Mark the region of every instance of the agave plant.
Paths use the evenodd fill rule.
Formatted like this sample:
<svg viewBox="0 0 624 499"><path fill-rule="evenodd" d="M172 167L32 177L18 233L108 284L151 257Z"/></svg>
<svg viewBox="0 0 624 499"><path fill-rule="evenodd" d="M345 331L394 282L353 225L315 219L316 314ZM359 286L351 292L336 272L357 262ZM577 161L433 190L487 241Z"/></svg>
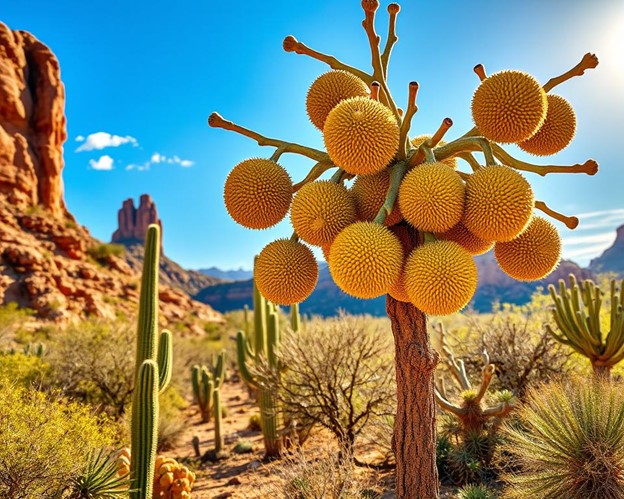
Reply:
<svg viewBox="0 0 624 499"><path fill-rule="evenodd" d="M72 479L68 489L70 499L103 499L126 498L129 491L130 480L128 475L123 476L119 476L117 472L116 453L104 449L100 449L89 456L88 464L77 476Z"/></svg>

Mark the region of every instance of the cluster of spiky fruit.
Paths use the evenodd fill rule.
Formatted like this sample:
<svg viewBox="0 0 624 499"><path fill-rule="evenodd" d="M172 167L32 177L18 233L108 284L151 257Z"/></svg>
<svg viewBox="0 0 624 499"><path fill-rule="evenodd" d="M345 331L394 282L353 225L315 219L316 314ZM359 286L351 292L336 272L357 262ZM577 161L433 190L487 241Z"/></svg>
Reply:
<svg viewBox="0 0 624 499"><path fill-rule="evenodd" d="M195 473L191 471L186 467L172 458L165 457L164 455L158 455L155 462L155 470L153 486L153 497L167 499L191 499L191 493L193 484L196 478ZM130 472L130 448L123 448L119 453L117 461L117 469L118 475L122 477L127 476Z"/></svg>
<svg viewBox="0 0 624 499"><path fill-rule="evenodd" d="M290 304L304 300L314 289L318 275L317 262L307 244L322 247L335 283L345 292L358 298L372 298L388 293L398 300L408 301L429 314L443 315L455 312L467 304L477 288L477 269L472 257L493 249L502 270L517 280L535 280L547 276L559 263L561 247L558 231L548 220L534 215L534 196L530 185L519 172L508 166L497 164L476 167L471 175L458 173L456 157L451 156L437 162L434 156L408 170L402 179L393 208L382 221L376 219L389 191L399 143L399 123L389 108L369 95L364 82L344 71L328 71L313 83L307 95L307 112L312 123L322 131L327 151L333 163L356 180L348 190L339 177L304 184L293 197L293 186L287 171L274 161L263 159L244 160L229 174L225 187L225 206L236 221L249 228L269 228L289 213L297 237L275 241L263 249L256 262L254 277L262 294L277 304ZM552 154L564 148L574 136L575 116L571 106L561 97L547 94L532 76L518 71L504 71L483 79L473 97L472 112L479 134L493 142L513 142L532 154ZM407 241L406 223L428 235L423 245ZM432 138L424 134L410 141L413 152Z"/></svg>

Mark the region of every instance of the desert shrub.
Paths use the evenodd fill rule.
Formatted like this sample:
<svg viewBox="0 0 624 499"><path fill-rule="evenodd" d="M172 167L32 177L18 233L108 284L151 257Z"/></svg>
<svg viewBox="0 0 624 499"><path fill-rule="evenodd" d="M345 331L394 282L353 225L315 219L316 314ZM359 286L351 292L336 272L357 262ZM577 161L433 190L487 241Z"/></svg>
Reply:
<svg viewBox="0 0 624 499"><path fill-rule="evenodd" d="M56 385L67 395L94 405L100 410L118 420L129 406L131 402L135 364L135 354L136 328L133 320L123 321L107 321L90 319L57 332L49 349L48 359Z"/></svg>
<svg viewBox="0 0 624 499"><path fill-rule="evenodd" d="M624 393L622 386L606 380L576 379L567 383L555 382L529 392L528 402L518 411L519 424L505 426L507 460L515 466L503 477L508 485L505 496L510 498L577 499L624 499Z"/></svg>
<svg viewBox="0 0 624 499"><path fill-rule="evenodd" d="M188 406L186 402L178 392L175 387L169 386L159 397L158 443L157 448L158 452L169 450L174 447L181 437L186 428L184 420L181 416L181 411Z"/></svg>
<svg viewBox="0 0 624 499"><path fill-rule="evenodd" d="M127 476L120 476L118 472L117 459L118 452L101 449L88 455L88 460L84 467L73 476L65 488L63 497L67 497L67 499L104 499L127 498L130 481Z"/></svg>
<svg viewBox="0 0 624 499"><path fill-rule="evenodd" d="M342 316L324 321L315 320L308 323L301 333L287 335L280 346L280 357L285 369L281 380L279 392L287 414L296 420L320 424L330 430L336 437L345 451L350 454L356 439L372 418L385 415L384 411L387 407L387 400L394 398L392 351L389 332L376 323L370 324L365 317Z"/></svg>
<svg viewBox="0 0 624 499"><path fill-rule="evenodd" d="M249 416L249 417L247 429L251 431L257 431L255 432L261 431L261 420L260 415L259 413L255 413Z"/></svg>
<svg viewBox="0 0 624 499"><path fill-rule="evenodd" d="M62 398L58 395L21 387L0 376L0 496L9 499L44 497L53 497L53 492L65 486L71 478L86 464L90 452L113 443L114 427L103 419L93 415L88 407Z"/></svg>
<svg viewBox="0 0 624 499"><path fill-rule="evenodd" d="M87 251L88 255L98 262L103 263L111 256L122 257L125 253L125 248L123 245L111 243L103 243L90 247Z"/></svg>
<svg viewBox="0 0 624 499"><path fill-rule="evenodd" d="M482 485L476 485L472 484L461 488L457 492L456 499L494 499L497 497L495 492L488 488Z"/></svg>
<svg viewBox="0 0 624 499"><path fill-rule="evenodd" d="M0 350L4 350L13 340L15 335L21 328L25 321L34 314L33 310L25 308L20 308L16 302L10 302L10 303L0 306Z"/></svg>
<svg viewBox="0 0 624 499"><path fill-rule="evenodd" d="M39 386L49 378L50 366L44 358L34 355L29 355L22 352L17 352L11 353L7 352L5 353L0 353L0 372L6 379L11 380L14 384L26 387L33 385Z"/></svg>

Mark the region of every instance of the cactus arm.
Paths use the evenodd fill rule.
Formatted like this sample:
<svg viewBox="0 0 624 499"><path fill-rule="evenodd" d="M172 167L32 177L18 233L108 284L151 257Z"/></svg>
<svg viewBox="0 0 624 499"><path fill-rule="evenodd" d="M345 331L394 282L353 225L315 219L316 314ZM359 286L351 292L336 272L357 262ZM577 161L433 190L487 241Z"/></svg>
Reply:
<svg viewBox="0 0 624 499"><path fill-rule="evenodd" d="M249 370L247 364L245 344L245 335L243 331L238 331L237 336L237 361L239 369L241 376L246 383L254 388L258 388L258 383L252 375Z"/></svg>
<svg viewBox="0 0 624 499"><path fill-rule="evenodd" d="M158 225L152 223L148 228L146 236L139 307L136 364L136 376L143 361L149 359L155 359L157 351L157 340L156 333L158 326L158 281L159 269L160 229Z"/></svg>
<svg viewBox="0 0 624 499"><path fill-rule="evenodd" d="M301 319L299 311L299 303L295 303L290 307L291 328L293 332L297 333L300 331L301 323Z"/></svg>
<svg viewBox="0 0 624 499"><path fill-rule="evenodd" d="M255 360L255 353L252 349L251 342L250 342L248 337L246 337L246 340L244 345L245 347L246 356L254 360Z"/></svg>
<svg viewBox="0 0 624 499"><path fill-rule="evenodd" d="M487 418L492 417L502 417L507 415L514 408L508 401L504 401L493 407L485 409L483 412L483 416Z"/></svg>
<svg viewBox="0 0 624 499"><path fill-rule="evenodd" d="M621 358L615 362L615 358L618 358L624 349L624 312L620 310L611 324L611 329L608 334L605 343L606 343L606 347L602 357L605 359L608 358L613 358L614 362L612 363L617 363Z"/></svg>
<svg viewBox="0 0 624 499"><path fill-rule="evenodd" d="M268 361L270 366L274 368L277 364L276 348L279 343L279 335L278 318L277 313L271 313L268 317L267 337L268 355Z"/></svg>
<svg viewBox="0 0 624 499"><path fill-rule="evenodd" d="M158 365L152 360L145 360L139 368L137 379L135 394L133 398L132 421L131 466L131 484L130 499L152 499L152 493L157 440L158 422Z"/></svg>
<svg viewBox="0 0 624 499"><path fill-rule="evenodd" d="M220 390L216 389L213 393L213 402L214 420L215 442L215 450L217 454L222 451L224 444L223 437L221 429L222 415L222 408L221 403Z"/></svg>
<svg viewBox="0 0 624 499"><path fill-rule="evenodd" d="M476 403L480 403L488 388L491 382L492 377L495 371L495 367L494 364L486 364L482 370L482 378L479 389L475 398Z"/></svg>
<svg viewBox="0 0 624 499"><path fill-rule="evenodd" d="M554 286L550 285L549 288L555 307L553 311L553 316L558 327L565 337L570 341L570 346L584 355L594 350L586 336L581 331L571 307L570 300L576 300L576 294L572 291L572 298L567 292L564 281L559 280L560 290L559 296L555 291Z"/></svg>
<svg viewBox="0 0 624 499"><path fill-rule="evenodd" d="M159 392L162 393L168 386L172 376L172 366L173 362L172 349L172 337L171 332L167 330L163 330L160 335L160 338L158 346L158 356L157 360L159 376Z"/></svg>
<svg viewBox="0 0 624 499"><path fill-rule="evenodd" d="M618 311L618 297L616 293L616 283L613 279L610 284L610 318L611 330L613 330L613 326L616 322L616 319ZM608 337L607 340L608 343Z"/></svg>
<svg viewBox="0 0 624 499"><path fill-rule="evenodd" d="M458 416L463 416L467 411L466 409L455 405L450 402L444 397L441 394L435 386L434 391L436 400L441 408Z"/></svg>
<svg viewBox="0 0 624 499"><path fill-rule="evenodd" d="M266 352L265 343L266 345L266 300L260 293L254 281L253 296L254 318L254 325L255 355L260 355L260 356Z"/></svg>
<svg viewBox="0 0 624 499"><path fill-rule="evenodd" d="M213 371L213 375L212 378L214 382L214 389L219 390L223 383L225 376L225 354L226 356L225 349L219 353L217 358L217 362L215 367Z"/></svg>
<svg viewBox="0 0 624 499"><path fill-rule="evenodd" d="M196 401L200 406L200 376L201 370L199 365L193 365L191 373L191 378L194 397Z"/></svg>
<svg viewBox="0 0 624 499"><path fill-rule="evenodd" d="M244 317L244 329L243 329L246 334L249 335L249 308L247 304L245 304L244 307L243 311Z"/></svg>

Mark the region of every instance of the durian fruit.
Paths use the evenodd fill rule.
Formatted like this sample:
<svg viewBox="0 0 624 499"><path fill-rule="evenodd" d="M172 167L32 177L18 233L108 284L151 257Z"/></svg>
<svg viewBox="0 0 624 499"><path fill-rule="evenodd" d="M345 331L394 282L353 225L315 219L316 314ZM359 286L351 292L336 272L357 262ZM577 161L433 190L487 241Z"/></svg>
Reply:
<svg viewBox="0 0 624 499"><path fill-rule="evenodd" d="M508 242L500 242L495 245L494 254L501 269L509 276L520 281L530 281L542 279L551 273L558 265L561 255L561 242L559 234L554 225L542 217L534 216L526 229L516 238Z"/></svg>
<svg viewBox="0 0 624 499"><path fill-rule="evenodd" d="M365 175L375 173L386 167L394 157L398 149L400 132L398 123L391 111L383 104L367 97L354 97L342 101L332 109L327 118L323 129L324 139L327 152L334 164L344 169L347 173L357 175Z"/></svg>
<svg viewBox="0 0 624 499"><path fill-rule="evenodd" d="M386 196L390 186L390 170L386 168L375 174L357 176L350 190L354 199L358 217L361 221L370 221L374 220L385 201ZM384 221L384 225L389 226L395 225L403 219L398 203L395 202L393 209Z"/></svg>
<svg viewBox="0 0 624 499"><path fill-rule="evenodd" d="M366 84L359 78L346 71L340 70L332 70L321 75L313 82L307 94L306 101L306 108L308 116L315 127L322 131L324 126L325 121L330 111L342 100L352 97L369 95L369 90Z"/></svg>
<svg viewBox="0 0 624 499"><path fill-rule="evenodd" d="M469 231L461 219L460 222L445 232L435 233L436 238L456 242L472 255L474 256L486 253L494 247L494 242L485 241Z"/></svg>
<svg viewBox="0 0 624 499"><path fill-rule="evenodd" d="M399 188L398 201L399 207L404 218L413 226L419 230L431 232L442 232L448 230L460 221L464 210L465 186L459 174L440 161L433 163L425 163L414 168L405 176Z"/></svg>
<svg viewBox="0 0 624 499"><path fill-rule="evenodd" d="M356 210L354 201L350 193L343 185L326 180L305 184L297 193L293 201L291 209L291 221L297 235L306 242L319 246L331 243L338 233L346 227L356 221Z"/></svg>
<svg viewBox="0 0 624 499"><path fill-rule="evenodd" d="M557 95L547 94L548 108L545 121L539 129L532 137L525 141L518 143L518 146L525 151L534 155L543 156L555 154L559 152L569 145L574 136L576 128L576 116L574 110L567 100Z"/></svg>
<svg viewBox="0 0 624 499"><path fill-rule="evenodd" d="M412 147L417 148L424 142L432 138L432 135L420 135L411 139L411 143ZM452 157L442 160L443 163L449 166L454 169L458 167L457 158ZM445 140L441 140L438 144L438 146L442 146L446 144Z"/></svg>
<svg viewBox="0 0 624 499"><path fill-rule="evenodd" d="M535 134L545 119L548 105L545 91L534 77L524 72L507 70L496 73L488 77L480 83L473 96L472 103L472 113L475 124L481 134L492 141L504 143L512 143L526 140Z"/></svg>
<svg viewBox="0 0 624 499"><path fill-rule="evenodd" d="M405 266L405 289L411 301L417 308L430 315L447 315L457 312L467 304L475 293L477 284L477 269L471 255L457 243L450 241L435 241L416 248L410 253Z"/></svg>
<svg viewBox="0 0 624 499"><path fill-rule="evenodd" d="M330 272L336 284L346 293L358 298L374 298L387 293L389 288L398 278L402 267L403 255L401 244L397 238L387 227L371 222L356 222L345 229L337 236L331 246L329 258L329 266Z"/></svg>
<svg viewBox="0 0 624 499"><path fill-rule="evenodd" d="M275 162L267 159L257 158L251 158L243 161L234 167L226 179L224 191L224 198L227 211L236 222L245 227L253 229L263 229L271 227L283 219L287 213L292 199L292 182L286 170Z"/></svg>
<svg viewBox="0 0 624 499"><path fill-rule="evenodd" d="M280 305L289 305L303 301L312 293L318 279L318 265L311 250L303 244L289 239L279 239L266 245L256 259L254 267L254 279L260 293L268 300Z"/></svg>
<svg viewBox="0 0 624 499"><path fill-rule="evenodd" d="M533 192L529 184L520 173L506 166L500 165L493 165L481 168L469 177L466 183L466 196L463 221L468 230L485 241L509 241L513 239L524 230L530 219L534 204Z"/></svg>
<svg viewBox="0 0 624 499"><path fill-rule="evenodd" d="M400 242L403 250L403 259L402 268L398 278L391 286L388 291L388 294L398 301L406 302L410 302L410 300L405 289L405 278L404 269L407 258L411 252L413 245L408 227L404 224L400 224L390 227L391 232L396 235Z"/></svg>

